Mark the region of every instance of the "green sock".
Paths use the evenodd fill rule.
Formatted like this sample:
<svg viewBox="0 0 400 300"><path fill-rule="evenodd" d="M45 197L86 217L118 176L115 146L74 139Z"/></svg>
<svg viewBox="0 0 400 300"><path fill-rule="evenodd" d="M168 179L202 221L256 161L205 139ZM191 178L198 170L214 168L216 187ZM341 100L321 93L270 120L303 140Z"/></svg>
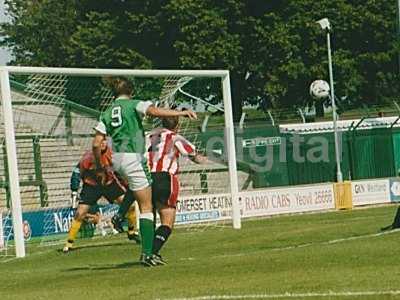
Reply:
<svg viewBox="0 0 400 300"><path fill-rule="evenodd" d="M154 229L153 220L151 219L146 218L145 216L141 216L140 219L140 230L142 241L142 252L146 255L150 255L152 254L152 250L154 235Z"/></svg>

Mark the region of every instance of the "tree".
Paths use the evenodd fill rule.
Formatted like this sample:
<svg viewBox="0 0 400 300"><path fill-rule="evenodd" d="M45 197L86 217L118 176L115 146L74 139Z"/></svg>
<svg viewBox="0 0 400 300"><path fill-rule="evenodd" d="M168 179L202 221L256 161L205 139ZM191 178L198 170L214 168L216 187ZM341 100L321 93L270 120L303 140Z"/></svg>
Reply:
<svg viewBox="0 0 400 300"><path fill-rule="evenodd" d="M6 0L12 23L0 25L4 38L1 44L12 49L16 64L55 66L149 68L229 69L231 73L234 110L237 120L240 116L243 101L255 103L261 100L274 107L289 107L303 104L309 100L308 87L314 79L328 79L328 74L325 35L314 21L328 16L334 28L332 36L335 84L338 96L347 96L357 102L380 103L393 99L399 92L399 78L396 59L400 48L395 28L395 2L383 0L342 0L334 1L324 0L316 2L312 0L285 1L227 0L214 1L178 0L76 0L66 1L44 0L40 1ZM217 85L212 81L203 81L198 84L187 86L197 94L207 93L217 95Z"/></svg>
<svg viewBox="0 0 400 300"><path fill-rule="evenodd" d="M10 48L15 59L12 63L22 65L49 66L60 66L69 65L67 50L69 38L76 29L79 18L77 1L74 0L68 1L5 0L6 12L10 18L10 22L1 24L1 33L3 37L2 45Z"/></svg>

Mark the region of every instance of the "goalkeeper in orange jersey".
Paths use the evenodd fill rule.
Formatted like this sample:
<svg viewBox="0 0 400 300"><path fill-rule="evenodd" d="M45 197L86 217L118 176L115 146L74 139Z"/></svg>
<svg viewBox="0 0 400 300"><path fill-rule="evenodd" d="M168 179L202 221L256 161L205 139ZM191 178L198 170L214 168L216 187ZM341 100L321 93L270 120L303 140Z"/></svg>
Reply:
<svg viewBox="0 0 400 300"><path fill-rule="evenodd" d="M105 176L101 178L101 183L95 171L95 163L92 151L87 151L83 156L71 175L72 206L77 207L76 212L69 231L67 241L62 252L69 252L71 249L82 224L87 217L91 207L95 206L98 200L102 197L106 198L111 203L122 204L126 191L126 183L122 181L112 169L111 156L111 149L107 146L107 142L105 139L101 144L101 163L105 171ZM140 239L136 229L136 217L134 205L129 206L131 207L126 208L127 212L128 226L128 238L139 242ZM80 199L78 203L78 190L80 185L80 181L83 181L83 186L80 195Z"/></svg>

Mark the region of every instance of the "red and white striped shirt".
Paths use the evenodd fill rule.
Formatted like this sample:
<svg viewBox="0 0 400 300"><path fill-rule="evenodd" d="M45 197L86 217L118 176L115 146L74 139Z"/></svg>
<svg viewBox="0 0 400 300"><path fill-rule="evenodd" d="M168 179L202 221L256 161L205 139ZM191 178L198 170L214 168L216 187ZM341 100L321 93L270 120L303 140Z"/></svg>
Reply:
<svg viewBox="0 0 400 300"><path fill-rule="evenodd" d="M196 152L195 146L188 141L182 136L172 131L165 128L158 128L148 133L147 144L147 151L149 166L151 172L167 172L173 175L177 174L179 170L179 165L178 161L180 154L187 157L194 156Z"/></svg>

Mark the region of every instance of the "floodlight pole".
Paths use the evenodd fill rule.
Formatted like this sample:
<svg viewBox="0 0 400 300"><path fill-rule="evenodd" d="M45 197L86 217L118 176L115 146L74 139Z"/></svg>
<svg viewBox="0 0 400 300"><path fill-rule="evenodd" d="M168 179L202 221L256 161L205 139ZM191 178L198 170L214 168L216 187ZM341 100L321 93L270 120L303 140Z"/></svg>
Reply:
<svg viewBox="0 0 400 300"><path fill-rule="evenodd" d="M343 176L341 171L340 156L340 151L338 134L337 123L337 112L335 100L334 86L333 73L333 68L331 50L331 45L330 36L331 26L329 20L325 18L316 22L321 26L322 29L326 31L327 37L328 64L329 66L330 90L330 94L333 112L334 139L335 145L335 153L337 169L337 182L343 182Z"/></svg>
<svg viewBox="0 0 400 300"><path fill-rule="evenodd" d="M397 0L396 17L397 15L397 31L398 39L400 39L400 0ZM398 55L398 66L399 70L398 70L400 74L400 52Z"/></svg>

